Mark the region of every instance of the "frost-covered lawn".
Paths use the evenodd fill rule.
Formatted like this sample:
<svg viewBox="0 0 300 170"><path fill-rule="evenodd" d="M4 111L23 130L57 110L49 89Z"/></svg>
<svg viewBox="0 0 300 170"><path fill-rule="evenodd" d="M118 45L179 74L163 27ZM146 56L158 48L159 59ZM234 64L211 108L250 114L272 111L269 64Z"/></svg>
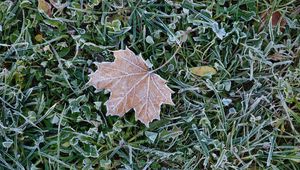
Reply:
<svg viewBox="0 0 300 170"><path fill-rule="evenodd" d="M74 0L70 1L60 0L1 0L0 5L0 169L133 169L289 169L300 170L300 164L300 35L300 2L295 0L219 0L209 1L131 0ZM124 117L107 116L105 103L111 94L107 91L96 91L94 87L88 85L89 74L97 69L93 62L112 62L114 59L112 51L127 47L137 54L140 53L153 70L167 64L155 73L168 81L167 85L173 90L172 99L175 105L162 105L160 119L150 123L148 127L135 119L134 110L129 111ZM174 58L169 60L175 54Z"/></svg>

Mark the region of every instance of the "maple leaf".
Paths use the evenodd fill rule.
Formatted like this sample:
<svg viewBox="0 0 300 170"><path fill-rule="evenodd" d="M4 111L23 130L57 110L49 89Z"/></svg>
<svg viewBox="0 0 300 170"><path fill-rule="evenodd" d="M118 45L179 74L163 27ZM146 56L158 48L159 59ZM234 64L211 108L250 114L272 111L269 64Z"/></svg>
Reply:
<svg viewBox="0 0 300 170"><path fill-rule="evenodd" d="M107 108L107 115L115 115L122 116L131 109L134 109L135 113L135 119L140 121L148 127L150 122L156 119L160 120L160 108L162 103L174 105L170 95L174 92L166 85L166 81L152 71L149 71L145 61L141 55L136 55L126 47L125 50L114 51L115 62L109 62L95 63L99 69L89 75L90 79L88 84L93 85L97 89L105 89L111 92L110 98L105 104Z"/></svg>

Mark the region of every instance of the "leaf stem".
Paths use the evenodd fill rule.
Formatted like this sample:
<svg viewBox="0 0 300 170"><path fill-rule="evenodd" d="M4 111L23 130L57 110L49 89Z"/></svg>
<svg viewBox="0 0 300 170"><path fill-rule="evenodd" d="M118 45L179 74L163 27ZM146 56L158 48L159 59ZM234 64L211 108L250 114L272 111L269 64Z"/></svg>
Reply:
<svg viewBox="0 0 300 170"><path fill-rule="evenodd" d="M175 51L171 57L163 64L159 67L149 72L151 73L155 72L159 70L165 66L173 60L171 59L174 59L176 55L179 51L181 48L181 43L180 43Z"/></svg>

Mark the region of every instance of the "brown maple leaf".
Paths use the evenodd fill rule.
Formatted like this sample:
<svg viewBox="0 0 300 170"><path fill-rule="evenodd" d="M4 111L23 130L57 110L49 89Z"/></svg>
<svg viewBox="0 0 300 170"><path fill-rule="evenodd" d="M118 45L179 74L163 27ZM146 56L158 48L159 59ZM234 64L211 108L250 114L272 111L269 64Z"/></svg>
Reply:
<svg viewBox="0 0 300 170"><path fill-rule="evenodd" d="M148 127L150 122L156 119L160 120L160 108L162 103L174 105L171 98L171 94L174 93L166 84L166 80L162 79L159 75L153 73L153 71L149 71L145 61L139 54L139 56L135 55L132 51L127 48L123 50L114 51L115 61L111 63L109 62L96 63L98 69L89 75L90 79L89 84L94 86L97 89L108 89L111 93L110 98L105 104L107 108L107 115L115 115L122 116L131 109L134 109L135 113L135 118L139 120Z"/></svg>

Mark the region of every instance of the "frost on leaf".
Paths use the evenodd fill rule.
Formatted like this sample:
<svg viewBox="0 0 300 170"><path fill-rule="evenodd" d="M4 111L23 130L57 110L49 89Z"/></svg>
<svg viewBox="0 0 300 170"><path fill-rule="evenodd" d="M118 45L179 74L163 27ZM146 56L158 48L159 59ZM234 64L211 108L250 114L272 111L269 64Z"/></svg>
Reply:
<svg viewBox="0 0 300 170"><path fill-rule="evenodd" d="M107 115L115 115L122 116L131 109L134 109L135 113L135 118L139 120L147 126L149 126L149 123L155 119L160 119L160 108L162 103L174 105L171 98L172 91L166 84L166 80L163 79L158 75L148 70L145 60L140 56L135 55L132 51L127 48L123 50L114 51L115 62L108 62L96 63L98 69L89 75L90 79L89 84L94 86L97 89L105 89L111 92L109 100L105 104L107 108Z"/></svg>

